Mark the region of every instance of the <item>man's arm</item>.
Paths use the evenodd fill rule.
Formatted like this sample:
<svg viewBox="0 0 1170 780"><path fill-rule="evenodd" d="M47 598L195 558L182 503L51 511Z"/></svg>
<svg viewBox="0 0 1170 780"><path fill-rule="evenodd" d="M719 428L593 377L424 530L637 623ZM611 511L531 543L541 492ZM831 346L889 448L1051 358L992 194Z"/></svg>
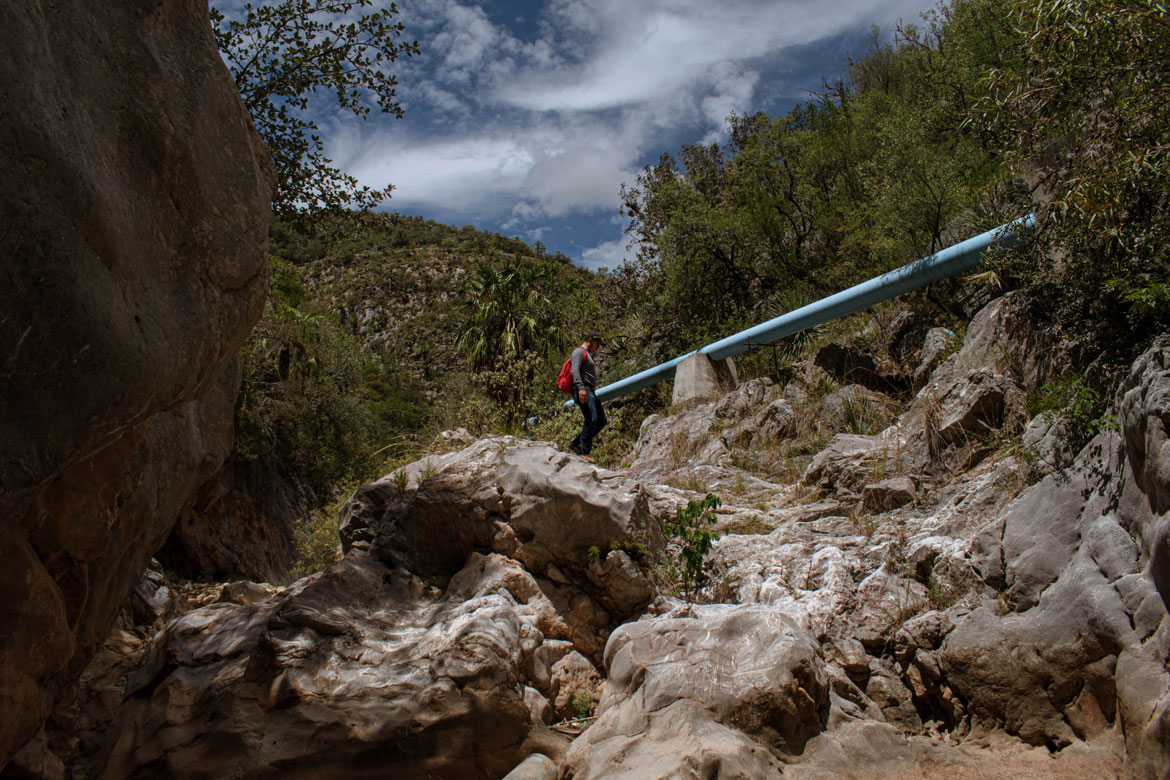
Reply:
<svg viewBox="0 0 1170 780"><path fill-rule="evenodd" d="M580 347L576 347L571 354L571 373L573 392L575 397L580 398L584 392L586 387L581 374L581 370L585 357L585 350Z"/></svg>

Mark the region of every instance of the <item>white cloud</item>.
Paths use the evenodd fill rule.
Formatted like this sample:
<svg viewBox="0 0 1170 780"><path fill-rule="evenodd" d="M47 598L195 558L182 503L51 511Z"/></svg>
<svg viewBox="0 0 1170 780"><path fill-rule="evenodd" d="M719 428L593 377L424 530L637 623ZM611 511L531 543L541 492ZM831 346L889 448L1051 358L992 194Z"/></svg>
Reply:
<svg viewBox="0 0 1170 780"><path fill-rule="evenodd" d="M584 267L594 270L602 268L615 269L621 265L627 259L632 259L637 255L635 250L626 248L628 240L624 238L602 243L597 246L584 250L580 264Z"/></svg>
<svg viewBox="0 0 1170 780"><path fill-rule="evenodd" d="M655 102L706 81L710 70L725 63L741 63L776 53L792 45L814 42L844 29L873 22L889 24L905 12L915 15L923 3L906 0L880 0L876 2L825 2L821 0L725 0L719 4L703 0L646 0L634 4L618 0L575 0L550 6L565 33L592 38L585 58L558 68L533 68L519 72L515 80L500 86L498 96L511 104L534 110L592 111L645 102Z"/></svg>
<svg viewBox="0 0 1170 780"><path fill-rule="evenodd" d="M482 137L445 139L429 143L401 143L388 138L359 150L353 148L345 158L336 148L331 149L362 182L377 186L390 181L394 186L393 200L396 206L415 208L438 207L446 209L482 210L487 202L495 201L512 205L532 164L529 154L508 139Z"/></svg>
<svg viewBox="0 0 1170 780"><path fill-rule="evenodd" d="M619 200L619 190L622 182L633 179L635 175L626 169L630 161L627 153L612 147L585 146L573 148L557 154L538 154L525 180L525 191L540 204L543 212L550 216L563 216L574 210L591 210L617 207Z"/></svg>
<svg viewBox="0 0 1170 780"><path fill-rule="evenodd" d="M778 65L787 49L875 23L887 29L900 18L914 20L933 0L621 0L546 0L536 33L520 38L507 26L515 21L513 10L452 0L399 0L408 40L419 39L423 55L393 64L408 117L401 122L338 120L329 122L328 154L368 186L395 185L393 208L466 210L470 222L489 216L521 234L542 230L541 219L584 213L611 216L617 208L621 183L633 181L642 162L676 146L680 132L708 144L725 140L727 114L756 110L762 85L772 94L798 94L810 84L785 84ZM616 267L628 253L619 239L585 250L585 265ZM555 233L540 233L542 240L553 242Z"/></svg>
<svg viewBox="0 0 1170 780"><path fill-rule="evenodd" d="M497 50L500 39L504 37L491 23L480 8L454 5L448 8L447 20L449 26L437 35L431 44L437 49L445 52L444 64L456 68L479 66Z"/></svg>

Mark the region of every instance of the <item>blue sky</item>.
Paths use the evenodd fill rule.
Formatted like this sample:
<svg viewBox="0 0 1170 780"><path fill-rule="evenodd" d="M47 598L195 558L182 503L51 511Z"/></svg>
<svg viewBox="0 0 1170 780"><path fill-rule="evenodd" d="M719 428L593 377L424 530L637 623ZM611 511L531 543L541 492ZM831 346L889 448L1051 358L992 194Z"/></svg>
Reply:
<svg viewBox="0 0 1170 780"><path fill-rule="evenodd" d="M328 155L365 185L396 187L384 209L516 236L561 251L582 266L615 267L634 253L627 248L618 204L621 183L632 184L640 168L687 143L725 141L725 118L731 111L784 113L842 70L848 52L862 53L876 24L887 39L898 20L915 23L933 4L924 0L498 0L401 0L398 5L407 40L418 39L423 54L394 64L406 118L333 116L320 123Z"/></svg>

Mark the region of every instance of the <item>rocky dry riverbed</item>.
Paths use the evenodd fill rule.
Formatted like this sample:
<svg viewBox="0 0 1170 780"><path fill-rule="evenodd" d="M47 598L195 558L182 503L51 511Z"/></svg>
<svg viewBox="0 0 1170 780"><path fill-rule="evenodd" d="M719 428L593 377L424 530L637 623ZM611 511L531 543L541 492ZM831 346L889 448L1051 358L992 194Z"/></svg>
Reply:
<svg viewBox="0 0 1170 780"><path fill-rule="evenodd" d="M629 468L610 472L543 443L507 437L471 441L460 449L426 458L359 489L340 514L341 562L279 590L240 582L177 608L175 590L156 572L138 587L130 614L43 731L8 768L28 778L499 778L534 750L557 758L562 780L689 778L1160 778L1170 776L1170 542L1170 340L1162 339L1135 363L1113 408L1117 420L1071 453L1046 418L1023 415L1023 396L1053 376L1060 351L1023 335L1011 297L990 303L971 324L961 348L948 356L921 339L920 390L904 405L859 381L818 396L819 369L811 367L785 386L755 379L717 400L646 420ZM682 601L672 564L678 548L661 530L678 507L711 491L723 498L705 578L695 601ZM595 716L574 739L551 726L592 707ZM809 432L835 428L840 432L819 442Z"/></svg>

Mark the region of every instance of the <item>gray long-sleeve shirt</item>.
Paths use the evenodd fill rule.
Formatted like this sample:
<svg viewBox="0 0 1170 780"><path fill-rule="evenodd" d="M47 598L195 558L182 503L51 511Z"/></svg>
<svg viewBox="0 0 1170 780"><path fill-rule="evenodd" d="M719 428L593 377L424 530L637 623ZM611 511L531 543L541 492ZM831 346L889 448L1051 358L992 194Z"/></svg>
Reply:
<svg viewBox="0 0 1170 780"><path fill-rule="evenodd" d="M595 389L597 385L597 375L595 362L584 347L577 346L571 354L571 366L572 386L574 397L580 389L585 388Z"/></svg>

